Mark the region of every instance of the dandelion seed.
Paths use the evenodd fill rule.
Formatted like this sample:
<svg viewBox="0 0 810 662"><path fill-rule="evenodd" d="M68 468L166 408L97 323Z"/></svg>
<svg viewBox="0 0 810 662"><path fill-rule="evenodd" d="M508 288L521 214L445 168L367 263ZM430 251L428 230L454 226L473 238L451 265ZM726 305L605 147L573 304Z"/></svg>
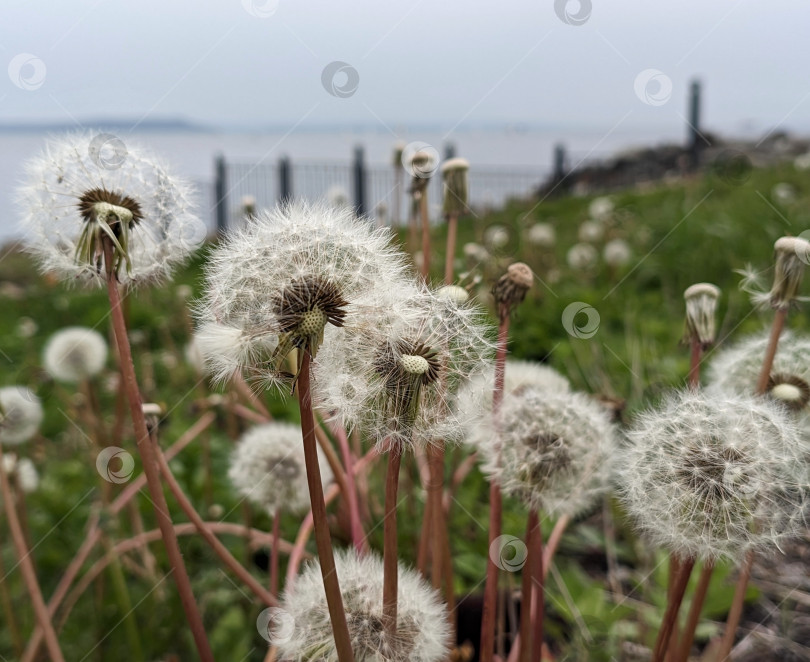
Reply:
<svg viewBox="0 0 810 662"><path fill-rule="evenodd" d="M108 351L107 344L103 336L92 329L80 327L69 327L54 334L46 344L43 354L43 361L45 369L51 377L58 381L70 383L78 383L96 375L102 371L105 365Z"/></svg>
<svg viewBox="0 0 810 662"><path fill-rule="evenodd" d="M481 421L482 431L478 440L478 448L483 457L483 472L500 486L502 491L522 500L530 510L541 509L548 514L573 516L588 509L608 488L616 452L616 435L606 409L586 395L523 385L505 394L497 415Z"/></svg>
<svg viewBox="0 0 810 662"><path fill-rule="evenodd" d="M804 516L808 502L806 470L802 461L798 430L785 414L784 409L760 397L694 391L690 389L669 395L659 408L641 414L628 434L629 445L621 456L619 482L622 499L641 532L654 544L665 548L682 558L743 560L748 552L772 551L783 541L805 529Z"/></svg>
<svg viewBox="0 0 810 662"><path fill-rule="evenodd" d="M0 388L0 443L7 445L16 445L31 439L37 432L44 416L43 410L39 400L34 393L25 387L14 386Z"/></svg>
<svg viewBox="0 0 810 662"><path fill-rule="evenodd" d="M310 506L301 430L296 426L282 423L272 422L251 428L241 436L231 456L228 476L238 493L272 515L280 507L291 513L305 513ZM333 473L319 449L319 462L322 482L325 486L332 481Z"/></svg>
<svg viewBox="0 0 810 662"><path fill-rule="evenodd" d="M49 142L44 153L27 164L28 183L20 189L18 197L23 213L22 222L27 250L35 256L44 271L54 271L60 278L100 285L105 282L102 241L107 239L115 246L114 271L122 282L136 283L164 279L196 246L189 241L189 233L195 233L203 224L193 212L190 187L174 176L152 156L130 145L125 160L115 169L104 168L93 151L93 138L88 133L63 137Z"/></svg>
<svg viewBox="0 0 810 662"><path fill-rule="evenodd" d="M392 637L384 629L382 604L383 586L383 562L376 555L368 555L361 558L349 550L336 553L335 560L355 659L382 662L435 662L446 659L449 652L451 632L447 609L436 592L414 571L399 564L398 603L396 634ZM337 658L319 567L315 562L307 565L292 589L283 596L281 606L295 625L291 633L275 642L281 659L297 662L316 660L334 662Z"/></svg>

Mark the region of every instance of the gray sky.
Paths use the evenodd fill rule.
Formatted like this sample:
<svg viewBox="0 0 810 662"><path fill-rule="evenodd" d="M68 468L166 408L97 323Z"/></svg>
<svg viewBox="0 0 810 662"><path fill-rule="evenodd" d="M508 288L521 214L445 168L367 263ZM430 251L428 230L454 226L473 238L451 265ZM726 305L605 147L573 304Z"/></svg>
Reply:
<svg viewBox="0 0 810 662"><path fill-rule="evenodd" d="M0 57L10 74L0 79L0 121L31 120L63 121L112 116L143 118L178 116L210 123L286 125L332 123L395 124L437 122L444 126L503 122L604 127L681 124L689 78L697 75L705 81L705 124L720 131L765 130L781 122L789 128L810 130L810 38L810 4L806 0L674 1L592 1L553 2L454 0L407 2L300 0L129 0L3 0L0 10ZM335 74L336 97L322 86L322 70L335 60L347 63L354 71ZM565 10L586 19L578 27L564 23ZM359 81L356 90L341 91L355 71Z"/></svg>

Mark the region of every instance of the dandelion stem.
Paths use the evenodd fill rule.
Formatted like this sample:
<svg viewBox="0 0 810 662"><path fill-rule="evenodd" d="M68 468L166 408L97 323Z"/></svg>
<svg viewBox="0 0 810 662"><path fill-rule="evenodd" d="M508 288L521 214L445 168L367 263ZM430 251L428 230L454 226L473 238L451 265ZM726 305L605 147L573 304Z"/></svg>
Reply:
<svg viewBox="0 0 810 662"><path fill-rule="evenodd" d="M688 615L686 624L683 631L680 648L673 662L688 662L689 656L702 609L708 589L714 566L713 561L706 561L703 566L698 582L693 595Z"/></svg>
<svg viewBox="0 0 810 662"><path fill-rule="evenodd" d="M789 308L781 307L776 309L768 344L762 367L759 376L756 389L756 394L763 394L766 392L770 375L777 350L780 337L785 324Z"/></svg>
<svg viewBox="0 0 810 662"><path fill-rule="evenodd" d="M668 597L667 607L655 645L652 662L663 662L667 651L669 642L688 583L694 563L694 558L679 562L680 569L672 584L672 589Z"/></svg>
<svg viewBox="0 0 810 662"><path fill-rule="evenodd" d="M383 562L384 568L383 591L383 625L388 636L393 642L397 628L398 587L397 542L397 498L401 457L401 449L397 447L391 447L388 452L385 491L384 535Z"/></svg>
<svg viewBox="0 0 810 662"><path fill-rule="evenodd" d="M421 274L425 281L428 281L430 270L430 228L427 192L426 188L422 191L419 198L419 211L421 220L422 242L422 257Z"/></svg>
<svg viewBox="0 0 810 662"><path fill-rule="evenodd" d="M115 259L111 242L105 238L103 242L108 294L115 337L120 359L120 366L136 437L136 443L141 459L159 527L163 535L164 543L184 610L200 657L205 662L213 662L213 656L196 603L175 535L161 483L156 459L153 452L145 419L122 308L115 269Z"/></svg>
<svg viewBox="0 0 810 662"><path fill-rule="evenodd" d="M494 480L490 484L490 496L489 531L487 567L482 615L482 627L479 657L482 662L491 662L493 658L497 599L498 567L492 557L492 548L495 541L501 534L501 519L502 501L500 488ZM495 367L495 379L493 395L493 415L496 415L503 398L506 354L510 319L508 313L501 316L498 333Z"/></svg>
<svg viewBox="0 0 810 662"><path fill-rule="evenodd" d="M696 389L699 387L701 361L703 350L700 340L696 337L692 337L690 341L691 348L690 365L688 376L688 383L691 388Z"/></svg>
<svg viewBox="0 0 810 662"><path fill-rule="evenodd" d="M167 461L158 447L155 431L152 431L152 440L161 473L174 498L200 534L227 567L256 595L269 606L276 606L277 602L272 594L268 592L228 550L211 531L196 511L172 473ZM274 529L273 545L277 546L277 534Z"/></svg>
<svg viewBox="0 0 810 662"><path fill-rule="evenodd" d="M542 548L538 546L540 524L537 510L533 509L528 513L525 541L527 549L527 556L522 573L521 611L520 618L520 654L518 658L520 662L530 662L534 659L532 655L533 644L540 646L541 642L532 638L532 608L534 601L534 591L539 588L533 582L541 580L542 570ZM540 554L540 562L536 562L538 553ZM537 614L540 618L542 621L542 614ZM537 624L536 619L534 623L536 629Z"/></svg>
<svg viewBox="0 0 810 662"><path fill-rule="evenodd" d="M23 643L15 615L8 589L7 575L4 563L0 553L0 600L3 606L3 614L9 630L11 634L15 655L19 658L23 649Z"/></svg>
<svg viewBox="0 0 810 662"><path fill-rule="evenodd" d="M537 652L534 658L541 659L542 655L544 632L544 580L546 572L544 562L542 529L538 518L532 533L530 557L531 561L532 595L531 614L533 625L533 642Z"/></svg>
<svg viewBox="0 0 810 662"><path fill-rule="evenodd" d="M15 501L6 471L2 469L3 465L3 456L2 445L0 445L0 486L9 529L17 554L24 581L35 612L37 622L44 632L46 646L52 662L64 662L64 658L34 570L30 554L25 543L25 539L15 507Z"/></svg>
<svg viewBox="0 0 810 662"><path fill-rule="evenodd" d="M270 590L271 596L275 598L278 596L279 582L279 547L280 531L281 507L275 509L273 517L272 533L273 539L271 547L270 566Z"/></svg>
<svg viewBox="0 0 810 662"><path fill-rule="evenodd" d="M570 516L566 514L559 517L553 528L543 552L542 562L543 580L545 580L562 536L570 521Z"/></svg>
<svg viewBox="0 0 810 662"><path fill-rule="evenodd" d="M314 415L312 407L311 394L310 368L311 356L308 350L301 348L302 356L297 385L305 459L316 543L324 585L325 593L339 662L353 662L351 643L335 565L327 517L317 451Z"/></svg>
<svg viewBox="0 0 810 662"><path fill-rule="evenodd" d="M445 285L452 285L454 281L454 263L457 233L458 217L458 213L452 213L448 215L448 223L446 249L445 264Z"/></svg>
<svg viewBox="0 0 810 662"><path fill-rule="evenodd" d="M741 567L730 611L727 618L724 635L717 658L717 662L724 662L730 655L734 642L737 627L741 618L748 583L751 574L754 558L754 553L749 550Z"/></svg>

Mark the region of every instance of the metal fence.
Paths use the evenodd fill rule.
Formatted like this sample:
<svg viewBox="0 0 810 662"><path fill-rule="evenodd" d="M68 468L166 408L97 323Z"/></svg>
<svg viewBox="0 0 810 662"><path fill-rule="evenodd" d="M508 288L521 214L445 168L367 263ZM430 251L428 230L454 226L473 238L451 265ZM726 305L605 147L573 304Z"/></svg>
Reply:
<svg viewBox="0 0 810 662"><path fill-rule="evenodd" d="M353 162L292 162L285 157L274 163L261 162L227 161L221 156L216 160L214 182L205 196L212 195L212 226L221 229L236 225L244 218L245 202L250 198L258 209L269 208L286 199L324 200L334 205L346 205L384 224L406 224L408 216L408 193L411 177L403 168L390 165L368 165L364 162L362 150L356 150ZM502 206L511 198L530 198L552 173L550 168L478 167L472 164L469 175L470 206L474 211ZM431 218L439 221L442 198L441 175L437 170L431 178L428 189Z"/></svg>

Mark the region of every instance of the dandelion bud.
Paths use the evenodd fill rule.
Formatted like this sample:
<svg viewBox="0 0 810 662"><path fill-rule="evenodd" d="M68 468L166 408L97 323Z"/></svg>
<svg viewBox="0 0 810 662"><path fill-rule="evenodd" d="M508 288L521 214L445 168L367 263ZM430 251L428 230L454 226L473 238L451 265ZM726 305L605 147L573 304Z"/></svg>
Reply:
<svg viewBox="0 0 810 662"><path fill-rule="evenodd" d="M398 602L396 632L392 637L384 627L382 604L384 572L382 559L372 553L359 558L353 551L337 551L335 555L335 567L341 590L352 649L356 660L387 662L437 662L447 659L451 642L451 629L446 605L441 600L439 594L424 581L419 573L402 565L398 567ZM281 607L295 626L275 643L278 647L280 659L301 661L308 660L337 660L337 654L319 564L314 562L306 566L291 590L283 596Z"/></svg>
<svg viewBox="0 0 810 662"><path fill-rule="evenodd" d="M782 237L775 242L774 248L776 253L774 283L770 293L770 303L773 308L787 308L797 298L805 268L810 258L810 242L799 237Z"/></svg>
<svg viewBox="0 0 810 662"><path fill-rule="evenodd" d="M522 302L533 283L533 274L531 270L525 263L518 262L512 264L507 268L507 272L493 286L492 293L496 303L499 317L504 319Z"/></svg>
<svg viewBox="0 0 810 662"><path fill-rule="evenodd" d="M56 380L69 383L77 383L96 375L104 368L108 351L106 342L103 336L92 329L79 327L70 327L57 332L48 341L43 352L43 361L46 372Z"/></svg>
<svg viewBox="0 0 810 662"><path fill-rule="evenodd" d="M281 507L292 513L306 512L310 506L301 430L295 425L273 422L251 428L241 436L231 456L228 476L238 493L271 514ZM326 486L332 479L332 472L319 448L318 457L322 483Z"/></svg>
<svg viewBox="0 0 810 662"><path fill-rule="evenodd" d="M29 440L36 434L42 421L44 415L39 399L28 388L16 386L0 387L0 443L7 445L16 445Z"/></svg>
<svg viewBox="0 0 810 662"><path fill-rule="evenodd" d="M468 179L469 163L465 158L450 158L442 164L441 170L444 182L444 199L443 212L446 216L463 214L467 212L468 200Z"/></svg>
<svg viewBox="0 0 810 662"><path fill-rule="evenodd" d="M709 283L698 283L687 288L684 292L686 308L684 343L694 340L700 343L704 349L713 344L716 338L716 313L717 303L721 292L719 288Z"/></svg>

